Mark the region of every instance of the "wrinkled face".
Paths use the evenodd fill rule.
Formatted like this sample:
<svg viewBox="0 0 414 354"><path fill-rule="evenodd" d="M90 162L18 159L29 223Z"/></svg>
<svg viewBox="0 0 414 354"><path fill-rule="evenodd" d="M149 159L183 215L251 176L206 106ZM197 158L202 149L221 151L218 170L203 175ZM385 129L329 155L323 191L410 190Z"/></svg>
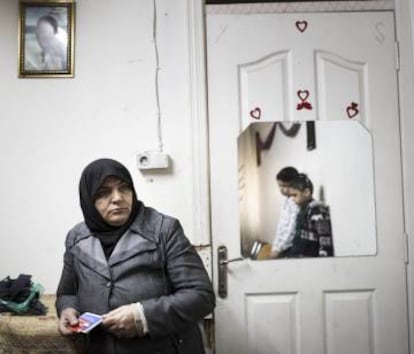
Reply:
<svg viewBox="0 0 414 354"><path fill-rule="evenodd" d="M282 180L277 180L277 181L279 188L280 191L283 196L289 197L290 195L290 184L288 182L280 181Z"/></svg>
<svg viewBox="0 0 414 354"><path fill-rule="evenodd" d="M290 196L296 204L300 207L302 206L306 203L311 199L311 194L309 189L307 188L303 191L297 190L299 189L290 188Z"/></svg>
<svg viewBox="0 0 414 354"><path fill-rule="evenodd" d="M109 175L104 181L95 194L95 200L94 204L97 210L104 220L107 223L112 226L120 226L127 222L132 211L133 197L133 192L127 183L118 178Z"/></svg>

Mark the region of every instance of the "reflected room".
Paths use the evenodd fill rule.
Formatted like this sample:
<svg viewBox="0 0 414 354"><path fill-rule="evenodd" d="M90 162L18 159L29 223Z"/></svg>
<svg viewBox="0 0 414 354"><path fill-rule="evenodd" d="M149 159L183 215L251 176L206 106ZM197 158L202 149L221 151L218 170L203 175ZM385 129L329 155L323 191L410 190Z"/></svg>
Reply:
<svg viewBox="0 0 414 354"><path fill-rule="evenodd" d="M274 242L283 204L286 199L281 193L276 176L282 169L288 166L294 167L300 173L305 174L312 182L313 190L311 194L312 202L322 206L328 211L333 247L333 253L336 257L375 255L377 251L376 236L375 199L372 140L370 132L358 121L337 120L337 121L277 122L259 122L250 124L238 137L238 173L240 216L241 252L243 256L258 260L272 259L272 246ZM301 233L302 222L296 224L293 233L297 240ZM308 223L313 223L322 217L313 215ZM320 252L318 256L327 256L326 252ZM298 204L299 216L302 207ZM315 224L316 229L321 228Z"/></svg>

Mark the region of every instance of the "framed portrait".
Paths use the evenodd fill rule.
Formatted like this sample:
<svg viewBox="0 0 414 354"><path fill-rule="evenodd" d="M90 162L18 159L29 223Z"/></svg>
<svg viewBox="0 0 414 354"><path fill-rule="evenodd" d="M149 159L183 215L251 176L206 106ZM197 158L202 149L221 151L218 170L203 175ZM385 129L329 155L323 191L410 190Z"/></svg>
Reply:
<svg viewBox="0 0 414 354"><path fill-rule="evenodd" d="M40 1L19 1L19 77L23 78L60 77L74 77L74 47L75 3L72 1L57 0L53 1L46 0Z"/></svg>

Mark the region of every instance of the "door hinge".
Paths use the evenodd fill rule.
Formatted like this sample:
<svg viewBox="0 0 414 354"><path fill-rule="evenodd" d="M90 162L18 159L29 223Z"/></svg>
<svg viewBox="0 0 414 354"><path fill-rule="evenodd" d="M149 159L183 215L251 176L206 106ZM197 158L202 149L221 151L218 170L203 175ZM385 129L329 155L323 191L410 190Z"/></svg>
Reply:
<svg viewBox="0 0 414 354"><path fill-rule="evenodd" d="M395 41L395 60L396 70L399 71L400 69L400 53L399 42L397 41Z"/></svg>

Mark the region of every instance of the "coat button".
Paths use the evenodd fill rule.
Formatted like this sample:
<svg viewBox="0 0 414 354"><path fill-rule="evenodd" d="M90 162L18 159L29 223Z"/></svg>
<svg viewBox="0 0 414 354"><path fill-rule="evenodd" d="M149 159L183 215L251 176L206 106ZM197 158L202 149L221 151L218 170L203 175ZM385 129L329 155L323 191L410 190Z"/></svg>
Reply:
<svg viewBox="0 0 414 354"><path fill-rule="evenodd" d="M106 287L110 288L111 286L112 288L112 282L108 281L106 284Z"/></svg>
<svg viewBox="0 0 414 354"><path fill-rule="evenodd" d="M183 343L183 339L180 338L178 341L179 344L181 345Z"/></svg>

